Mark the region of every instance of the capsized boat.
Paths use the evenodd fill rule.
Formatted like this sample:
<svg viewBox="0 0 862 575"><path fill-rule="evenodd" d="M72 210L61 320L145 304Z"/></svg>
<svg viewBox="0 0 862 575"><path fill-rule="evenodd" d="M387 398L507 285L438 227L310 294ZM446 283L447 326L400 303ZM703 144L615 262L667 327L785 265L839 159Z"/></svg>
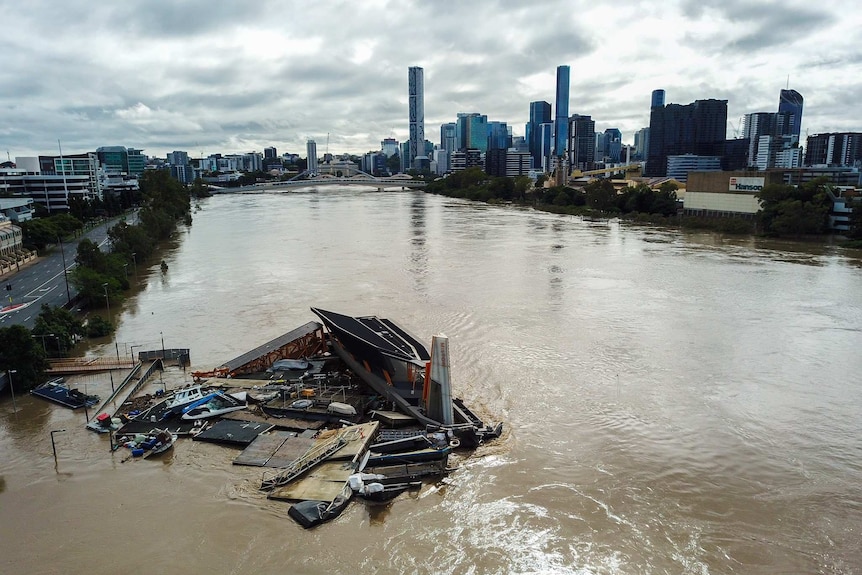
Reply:
<svg viewBox="0 0 862 575"><path fill-rule="evenodd" d="M201 419L219 416L228 413L246 408L248 405L235 398L220 392L214 392L193 403L190 404L182 409L182 419L188 420Z"/></svg>

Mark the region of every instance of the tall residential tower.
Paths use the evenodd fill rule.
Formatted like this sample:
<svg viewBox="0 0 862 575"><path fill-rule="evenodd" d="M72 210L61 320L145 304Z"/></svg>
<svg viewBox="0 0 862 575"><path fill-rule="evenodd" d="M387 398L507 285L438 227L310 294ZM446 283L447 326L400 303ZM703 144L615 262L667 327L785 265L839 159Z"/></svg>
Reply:
<svg viewBox="0 0 862 575"><path fill-rule="evenodd" d="M557 66L556 87L555 129L554 142L555 140L554 155L559 158L565 156L568 139L569 105L570 75L570 70L569 66Z"/></svg>
<svg viewBox="0 0 862 575"><path fill-rule="evenodd" d="M424 110L424 72L422 67L409 67L408 72L409 104L409 140L408 157L404 165L415 167L417 157L425 157Z"/></svg>

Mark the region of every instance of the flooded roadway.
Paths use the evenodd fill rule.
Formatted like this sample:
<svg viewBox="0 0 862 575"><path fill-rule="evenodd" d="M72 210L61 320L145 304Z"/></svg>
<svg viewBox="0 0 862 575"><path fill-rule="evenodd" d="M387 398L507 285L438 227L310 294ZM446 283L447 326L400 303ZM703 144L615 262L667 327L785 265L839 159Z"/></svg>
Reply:
<svg viewBox="0 0 862 575"><path fill-rule="evenodd" d="M466 203L417 192L388 193L328 188L313 192L218 196L202 202L191 229L181 231L163 255L170 270L139 266L140 288L114 313L119 325L115 339L87 351L103 356L165 346L191 348L192 369L208 369L312 319L311 305L350 314L390 316L425 341L438 331L450 336L455 391L487 419L506 421L505 437L459 461L460 469L443 482L376 508L355 502L333 523L305 532L287 517L287 504L267 501L257 490L261 470L233 467L233 449L183 440L166 459L122 462L124 453L109 454L107 439L83 429L83 416L28 397L0 405L0 573L285 573L858 573L862 564L862 418L862 354L862 260L833 248L689 234ZM168 372L168 388L189 380L187 373ZM54 429L59 461L55 471L49 434ZM107 376L91 376L91 389L107 387Z"/></svg>

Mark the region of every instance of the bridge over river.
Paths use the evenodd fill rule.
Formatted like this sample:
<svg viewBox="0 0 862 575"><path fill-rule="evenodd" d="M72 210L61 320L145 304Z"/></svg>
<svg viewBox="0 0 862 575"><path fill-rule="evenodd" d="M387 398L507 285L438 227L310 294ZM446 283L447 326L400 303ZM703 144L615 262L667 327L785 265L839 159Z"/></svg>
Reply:
<svg viewBox="0 0 862 575"><path fill-rule="evenodd" d="M421 180L393 177L386 178L360 174L346 177L320 176L302 179L294 179L287 181L257 183L252 185L233 188L217 188L212 191L219 193L250 192L263 192L310 187L328 186L333 185L343 186L347 185L377 188L378 191L397 189L420 189L425 188L427 184Z"/></svg>

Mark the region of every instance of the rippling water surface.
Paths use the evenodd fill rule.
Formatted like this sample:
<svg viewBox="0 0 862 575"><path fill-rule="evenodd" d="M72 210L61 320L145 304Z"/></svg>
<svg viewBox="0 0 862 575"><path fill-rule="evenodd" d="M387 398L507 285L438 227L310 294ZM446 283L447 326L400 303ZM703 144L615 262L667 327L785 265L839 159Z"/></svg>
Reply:
<svg viewBox="0 0 862 575"><path fill-rule="evenodd" d="M327 188L297 193L218 196L202 202L192 227L179 233L164 255L170 271L139 265L140 287L117 312L116 341L93 346L87 353L107 356L166 345L191 348L193 369L208 369L314 318L308 307L391 317L425 340L438 331L450 336L455 391L488 419L506 422L504 438L460 459L451 477L378 508L354 502L338 521L305 532L288 518L286 504L267 501L257 492L260 470L230 466L236 450L183 440L166 459L123 462L124 453L109 454L107 439L83 430L84 416L25 397L0 406L0 573L357 573L859 573L862 562L862 392L859 385L862 312L862 261L836 249L689 234L460 202L417 192L384 193ZM84 379L89 390L111 390L106 376ZM190 380L183 372L166 372L169 388ZM49 431L64 428L56 437L59 459L55 470Z"/></svg>

